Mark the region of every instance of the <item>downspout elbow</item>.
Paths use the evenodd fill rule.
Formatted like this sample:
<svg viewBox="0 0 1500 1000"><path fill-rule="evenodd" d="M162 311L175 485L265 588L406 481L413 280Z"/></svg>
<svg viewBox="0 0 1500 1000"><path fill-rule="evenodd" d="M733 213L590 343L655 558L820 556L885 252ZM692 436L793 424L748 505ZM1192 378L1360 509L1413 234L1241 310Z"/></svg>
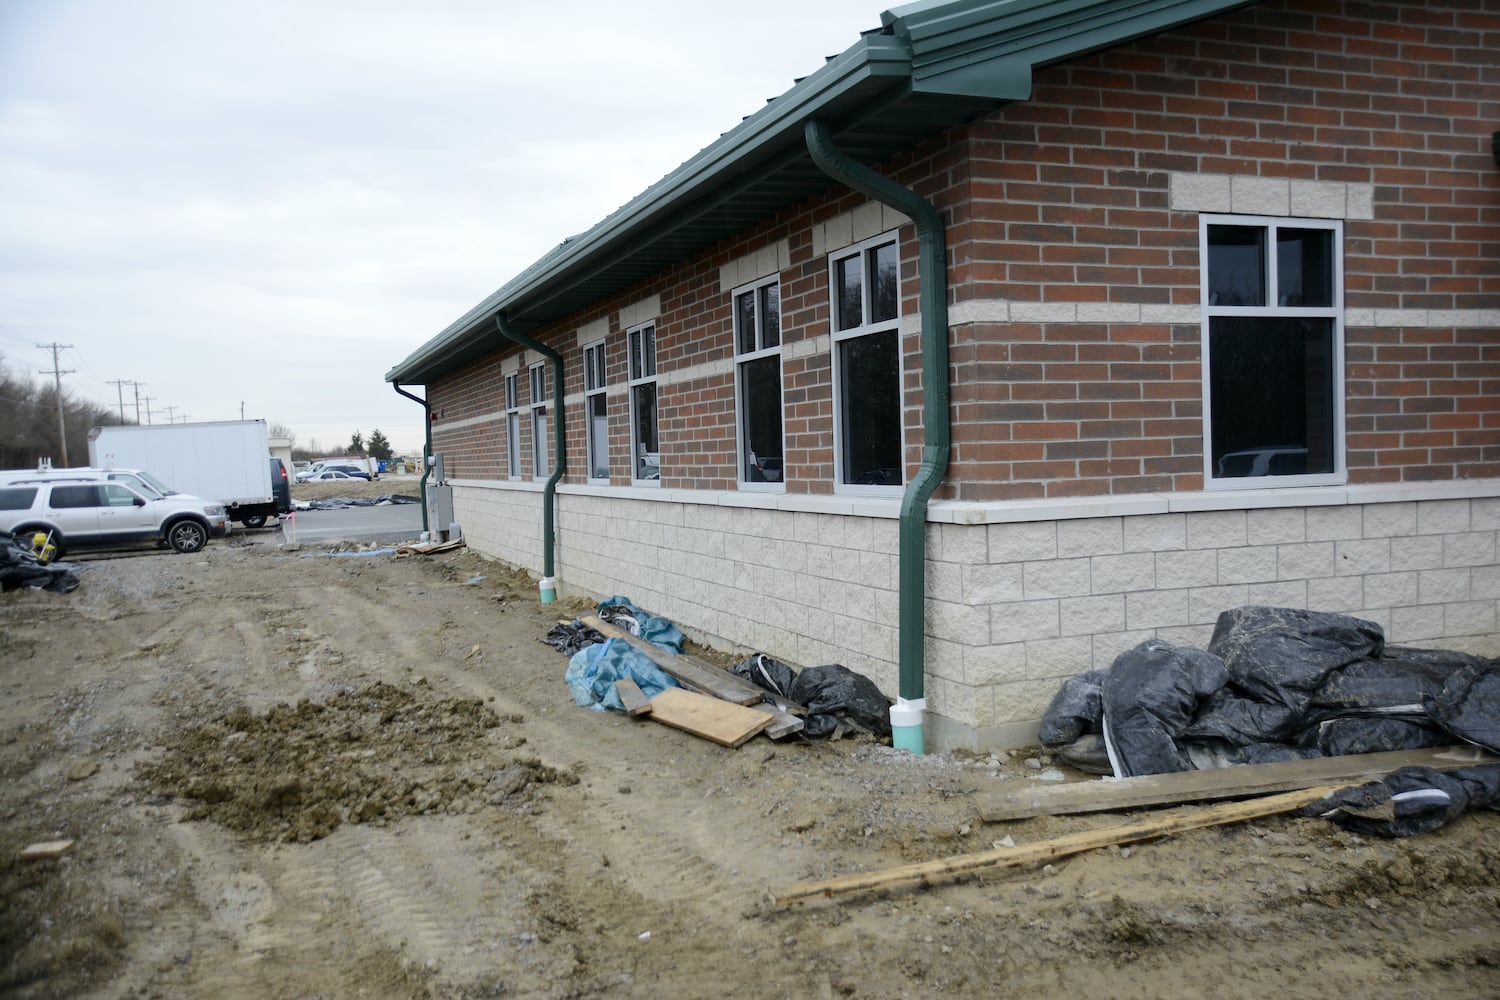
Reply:
<svg viewBox="0 0 1500 1000"><path fill-rule="evenodd" d="M921 754L924 750L922 718L925 707L925 532L928 502L946 474L951 448L951 434L945 228L938 210L918 194L843 154L834 145L827 124L815 119L807 122L803 132L810 156L826 174L877 201L897 209L913 220L919 239L919 302L921 332L924 444L921 466L903 494L899 527L899 698L891 713L895 746Z"/></svg>
<svg viewBox="0 0 1500 1000"><path fill-rule="evenodd" d="M427 484L431 473L430 460L432 453L432 419L431 410L426 400L404 390L399 383L393 383L393 387L398 394L412 400L422 406L424 411L424 451L422 463L423 471L419 481L419 493L422 509L422 524L424 533L428 533L426 537L430 537L430 530L427 500Z"/></svg>

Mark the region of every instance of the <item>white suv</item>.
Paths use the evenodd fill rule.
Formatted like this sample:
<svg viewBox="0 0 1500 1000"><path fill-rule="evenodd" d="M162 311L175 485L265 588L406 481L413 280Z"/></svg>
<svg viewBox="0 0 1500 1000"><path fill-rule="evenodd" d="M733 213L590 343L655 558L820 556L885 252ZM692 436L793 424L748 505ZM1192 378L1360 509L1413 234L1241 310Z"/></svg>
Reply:
<svg viewBox="0 0 1500 1000"><path fill-rule="evenodd" d="M64 478L0 486L0 530L24 538L38 532L48 534L59 556L67 549L116 547L146 541L162 543L179 552L196 552L204 548L210 536L223 537L231 531L224 505L195 498L163 497L149 498L122 483Z"/></svg>

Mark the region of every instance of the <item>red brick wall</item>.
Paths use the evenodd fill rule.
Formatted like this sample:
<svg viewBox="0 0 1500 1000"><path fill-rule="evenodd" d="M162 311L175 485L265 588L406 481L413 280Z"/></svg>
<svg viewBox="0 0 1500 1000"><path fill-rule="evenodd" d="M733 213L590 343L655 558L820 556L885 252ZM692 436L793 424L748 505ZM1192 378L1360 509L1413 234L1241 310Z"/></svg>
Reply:
<svg viewBox="0 0 1500 1000"><path fill-rule="evenodd" d="M954 210L952 282L956 301L1003 298L1017 303L1198 304L1198 217L1167 204L1170 173L1232 174L1374 185L1376 219L1345 224L1345 276L1347 309L1475 310L1500 308L1500 174L1488 151L1490 134L1500 123L1500 4L1335 3L1273 2L1038 74L1033 100L1004 109L973 128L967 138L973 175L967 208ZM1191 490L1203 485L1198 325L1012 324L977 328L954 346L956 495L970 499ZM1500 475L1500 336L1496 330L1359 328L1346 327L1348 464L1352 483Z"/></svg>
<svg viewBox="0 0 1500 1000"><path fill-rule="evenodd" d="M939 205L948 223L950 305L1003 299L1011 303L1197 307L1199 215L1169 208L1169 175L1205 173L1345 182L1373 186L1376 219L1345 224L1345 304L1349 310L1500 310L1500 172L1488 150L1500 117L1500 0L1456 4L1273 0L1232 15L1039 72L1033 97L886 165L887 172ZM1200 326L1139 323L973 323L959 327L952 342L954 448L949 477L937 495L970 500L1131 493L1202 488ZM792 262L780 275L785 345L828 334L827 261L812 254L812 225L863 204L863 197L832 187L833 193L537 336L564 353L568 393L582 400L582 368L575 330L604 315L611 318L607 349L611 387L625 384L625 338L613 319L619 308L659 294L658 353L662 486L732 490L736 482L730 301L719 287L720 266L783 238ZM1493 328L1363 326L1346 326L1347 454L1352 483L1500 476L1500 332ZM505 477L503 392L497 361L478 362L431 388L436 449L446 452L451 477ZM787 491L833 492L831 360L824 350L783 362ZM906 337L908 474L921 459L920 344ZM609 398L614 483L629 482L628 400L618 392ZM916 239L910 225L901 229L903 314L917 314ZM570 482L585 477L583 407L568 406ZM531 475L527 382L522 370L522 475ZM449 433L442 422L483 412L496 419ZM675 382L673 375L704 364L722 369Z"/></svg>

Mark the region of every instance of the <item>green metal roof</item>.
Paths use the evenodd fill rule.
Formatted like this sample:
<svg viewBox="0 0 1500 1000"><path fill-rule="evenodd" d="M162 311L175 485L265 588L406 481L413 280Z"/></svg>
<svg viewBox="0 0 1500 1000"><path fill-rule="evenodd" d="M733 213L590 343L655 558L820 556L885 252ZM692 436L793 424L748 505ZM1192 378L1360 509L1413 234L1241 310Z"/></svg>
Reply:
<svg viewBox="0 0 1500 1000"><path fill-rule="evenodd" d="M804 145L803 123L817 117L828 123L839 149L859 162L876 165L953 125L961 125L1006 103L1029 98L1033 70L1243 6L1255 0L923 0L883 12L881 28L870 32L584 234L570 237L387 372L387 382L423 385L503 346L492 317L502 309L515 330L528 333L608 298L829 188L832 182L815 166Z"/></svg>

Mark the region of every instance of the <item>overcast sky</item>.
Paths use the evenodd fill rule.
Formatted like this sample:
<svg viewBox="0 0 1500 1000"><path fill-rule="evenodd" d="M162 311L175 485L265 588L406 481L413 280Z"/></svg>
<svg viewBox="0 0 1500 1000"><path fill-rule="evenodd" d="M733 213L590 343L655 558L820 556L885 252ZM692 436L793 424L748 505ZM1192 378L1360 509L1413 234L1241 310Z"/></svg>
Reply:
<svg viewBox="0 0 1500 1000"><path fill-rule="evenodd" d="M150 406L153 421L261 418L290 427L299 443L339 451L354 432L383 431L398 451L421 451L422 411L382 380L385 372L567 236L586 230L881 22L878 0L768 0L747 4L671 0L518 2L514 0L258 0L0 0L0 362L17 374L52 370L52 354L36 345L59 343L67 390L115 409L123 386L126 416Z"/></svg>

